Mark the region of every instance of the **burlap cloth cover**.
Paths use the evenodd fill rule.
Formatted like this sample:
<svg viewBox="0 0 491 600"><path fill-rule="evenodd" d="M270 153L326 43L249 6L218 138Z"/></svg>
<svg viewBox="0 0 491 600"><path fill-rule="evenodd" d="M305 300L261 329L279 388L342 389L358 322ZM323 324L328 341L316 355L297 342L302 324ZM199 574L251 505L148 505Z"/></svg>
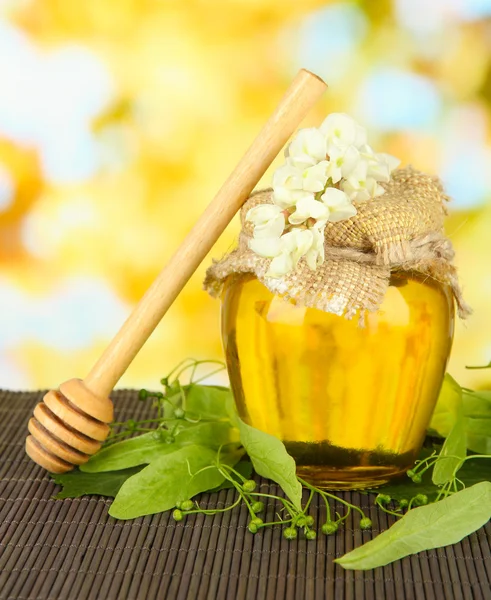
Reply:
<svg viewBox="0 0 491 600"><path fill-rule="evenodd" d="M410 271L419 273L449 285L455 298L460 318L464 318L472 312L463 299L455 268L452 264L454 253L450 240L444 236L443 223L446 212L445 204L448 199L438 178L430 176L408 167L393 172L390 182L383 184L386 193L371 201L354 203L358 213L348 220L327 224L325 231L325 262L313 272L302 258L296 269L280 279L265 277L271 259L261 258L249 249L248 241L252 235L253 225L245 220L248 209L260 204L272 203L272 190L259 191L250 196L241 210L242 227L237 248L219 261L214 261L207 271L204 287L213 296L220 296L226 278L232 274L254 274L270 291L287 299L293 299L299 304L351 318L358 313L362 325L367 311L376 311L383 301L389 282L391 271Z"/></svg>

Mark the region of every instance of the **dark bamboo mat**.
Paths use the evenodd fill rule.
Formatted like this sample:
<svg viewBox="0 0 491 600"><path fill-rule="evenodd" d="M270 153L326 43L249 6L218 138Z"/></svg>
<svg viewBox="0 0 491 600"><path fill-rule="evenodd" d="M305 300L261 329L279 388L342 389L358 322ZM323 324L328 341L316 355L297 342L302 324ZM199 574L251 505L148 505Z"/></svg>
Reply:
<svg viewBox="0 0 491 600"><path fill-rule="evenodd" d="M371 533L359 531L356 516L334 537L319 536L315 542L301 539L291 542L284 540L279 529L268 529L253 536L247 530L247 511L237 509L214 517L192 516L177 525L168 513L127 521L117 521L107 515L110 500L95 496L59 501L52 499L57 489L45 472L26 457L23 447L27 423L36 402L42 397L42 393L25 393L0 391L0 598L20 600L49 599L118 599L269 600L350 600L491 599L491 526L487 526L455 546L422 553L383 568L365 572L346 571L332 563L334 558L370 539ZM118 421L145 414L146 407L131 390L114 393ZM369 511L375 533L387 528L393 519L371 507L373 498L352 493L345 496ZM232 500L234 493L230 490L202 497L202 507L216 507ZM311 514L321 523L325 509L314 504ZM275 487L261 481L261 491L277 491ZM273 506L268 506L267 520L274 520Z"/></svg>

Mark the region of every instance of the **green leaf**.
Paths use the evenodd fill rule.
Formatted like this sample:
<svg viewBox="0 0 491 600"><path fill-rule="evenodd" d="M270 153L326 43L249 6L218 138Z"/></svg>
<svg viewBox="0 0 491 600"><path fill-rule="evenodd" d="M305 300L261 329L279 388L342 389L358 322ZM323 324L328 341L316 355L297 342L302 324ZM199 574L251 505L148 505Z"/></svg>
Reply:
<svg viewBox="0 0 491 600"><path fill-rule="evenodd" d="M228 444L240 442L240 437L238 429L231 426L230 422L201 422L180 432L176 437L176 443L182 446L195 444L217 448Z"/></svg>
<svg viewBox="0 0 491 600"><path fill-rule="evenodd" d="M176 434L174 443L169 443L165 440L171 435L168 431L162 429L159 435L154 432L149 432L142 435L106 446L89 459L90 460L79 468L83 471L89 473L103 472L123 469L138 465L148 464L185 446L195 444L217 448L233 443L240 443L240 438L238 429L231 426L229 422L201 422L188 426Z"/></svg>
<svg viewBox="0 0 491 600"><path fill-rule="evenodd" d="M467 390L463 390L463 407L465 416L473 418L479 418L490 419L488 426L488 432L491 437L491 391L481 391L475 392Z"/></svg>
<svg viewBox="0 0 491 600"><path fill-rule="evenodd" d="M160 457L175 451L180 447L176 443L168 444L165 440L170 434L165 431L161 431L162 438L157 437L156 433L152 432L146 433L139 436L109 445L103 448L90 458L88 462L81 466L80 470L87 473L91 473L104 472L124 469L138 465L147 464Z"/></svg>
<svg viewBox="0 0 491 600"><path fill-rule="evenodd" d="M168 455L157 459L123 484L112 505L109 510L110 515L119 519L130 519L146 515L153 514L168 510L174 507L178 501L191 498L197 494L214 488L221 484L224 478L215 466L217 458L217 452L204 446L192 445L180 449ZM237 462L241 455L236 452L229 455L221 455L222 462Z"/></svg>
<svg viewBox="0 0 491 600"><path fill-rule="evenodd" d="M462 465L467 453L466 448L466 443L465 420L462 414L462 408L460 413L441 450L433 469L432 482L437 485L442 485L451 480Z"/></svg>
<svg viewBox="0 0 491 600"><path fill-rule="evenodd" d="M86 495L99 495L111 497L115 497L123 484L131 477L141 471L141 466L114 472L107 472L103 475L99 474L85 473L77 470L64 474L50 474L56 484L63 486L63 489L55 497L56 499L77 498Z"/></svg>
<svg viewBox="0 0 491 600"><path fill-rule="evenodd" d="M486 454L491 451L491 391L474 391L461 388L447 373L445 377L436 408L430 424L430 429L440 436L447 438L458 417L459 403L466 419L465 427L467 448L474 452Z"/></svg>
<svg viewBox="0 0 491 600"><path fill-rule="evenodd" d="M286 496L291 500L295 507L301 511L302 487L297 478L295 461L287 452L283 443L277 438L248 425L237 417L237 422L240 433L241 441L252 462L254 469L259 475L272 480L279 484Z"/></svg>
<svg viewBox="0 0 491 600"><path fill-rule="evenodd" d="M467 447L474 452L485 454L491 453L491 391L483 391L473 392L468 390L464 390L463 395L463 407L464 413L467 418L466 423Z"/></svg>
<svg viewBox="0 0 491 600"><path fill-rule="evenodd" d="M228 419L226 407L228 399L232 396L229 388L217 386L208 386L196 384L191 384L184 387L185 397L184 409L202 419Z"/></svg>
<svg viewBox="0 0 491 600"><path fill-rule="evenodd" d="M447 373L445 376L436 406L430 424L430 429L433 430L443 437L447 437L459 416L462 405L462 390L459 384Z"/></svg>
<svg viewBox="0 0 491 600"><path fill-rule="evenodd" d="M439 502L412 509L391 527L372 540L335 561L346 569L370 569L383 566L409 555L422 551L441 547L456 543L481 527L491 518L491 482L486 481L460 491Z"/></svg>

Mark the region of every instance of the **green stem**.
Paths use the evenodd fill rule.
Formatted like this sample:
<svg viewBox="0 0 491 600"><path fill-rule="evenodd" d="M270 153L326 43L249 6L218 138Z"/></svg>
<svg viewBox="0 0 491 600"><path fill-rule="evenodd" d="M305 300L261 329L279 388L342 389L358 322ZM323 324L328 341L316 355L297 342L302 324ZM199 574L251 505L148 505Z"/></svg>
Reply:
<svg viewBox="0 0 491 600"><path fill-rule="evenodd" d="M301 484L309 489L313 490L317 493L324 497L328 497L343 504L356 510L361 514L362 518L365 518L365 514L361 508L346 501L341 498L313 486L299 477L297 477Z"/></svg>
<svg viewBox="0 0 491 600"><path fill-rule="evenodd" d="M390 514L399 518L400 518L404 515L401 514L386 508L383 504L378 501L375 501L376 505L383 511L388 514Z"/></svg>
<svg viewBox="0 0 491 600"><path fill-rule="evenodd" d="M256 497L265 497L269 498L274 499L281 502L286 510L292 515L292 513L295 516L301 513L294 507L294 505L285 498L269 494L256 492L252 492L248 495Z"/></svg>
<svg viewBox="0 0 491 600"><path fill-rule="evenodd" d="M192 514L198 514L213 515L219 513L225 512L231 510L237 506L241 502L242 498L240 497L231 505L222 509L203 509L199 508L188 511L183 511L185 515Z"/></svg>

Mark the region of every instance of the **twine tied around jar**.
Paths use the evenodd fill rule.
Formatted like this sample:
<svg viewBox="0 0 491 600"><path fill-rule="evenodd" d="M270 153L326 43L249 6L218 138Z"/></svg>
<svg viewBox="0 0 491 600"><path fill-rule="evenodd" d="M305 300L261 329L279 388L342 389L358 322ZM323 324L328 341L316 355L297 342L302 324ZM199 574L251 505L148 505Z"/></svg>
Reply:
<svg viewBox="0 0 491 600"><path fill-rule="evenodd" d="M415 170L411 166L394 171L390 181L381 185L386 189L383 195L369 201L354 203L358 213L349 219L325 225L325 262L312 271L302 257L295 270L278 279L266 276L271 259L260 257L248 247L254 228L245 218L248 211L259 204L272 204L272 190L268 189L252 194L241 209L241 230L238 247L208 268L203 287L215 298L221 294L225 280L231 275L252 274L272 292L303 306L312 307L350 319L357 315L362 326L367 312L376 311L380 306L388 288L391 271L415 272L448 285L451 289L456 302L459 316L464 319L473 312L464 300L453 261L454 251L450 240L445 236L443 228L447 198L439 179Z"/></svg>

